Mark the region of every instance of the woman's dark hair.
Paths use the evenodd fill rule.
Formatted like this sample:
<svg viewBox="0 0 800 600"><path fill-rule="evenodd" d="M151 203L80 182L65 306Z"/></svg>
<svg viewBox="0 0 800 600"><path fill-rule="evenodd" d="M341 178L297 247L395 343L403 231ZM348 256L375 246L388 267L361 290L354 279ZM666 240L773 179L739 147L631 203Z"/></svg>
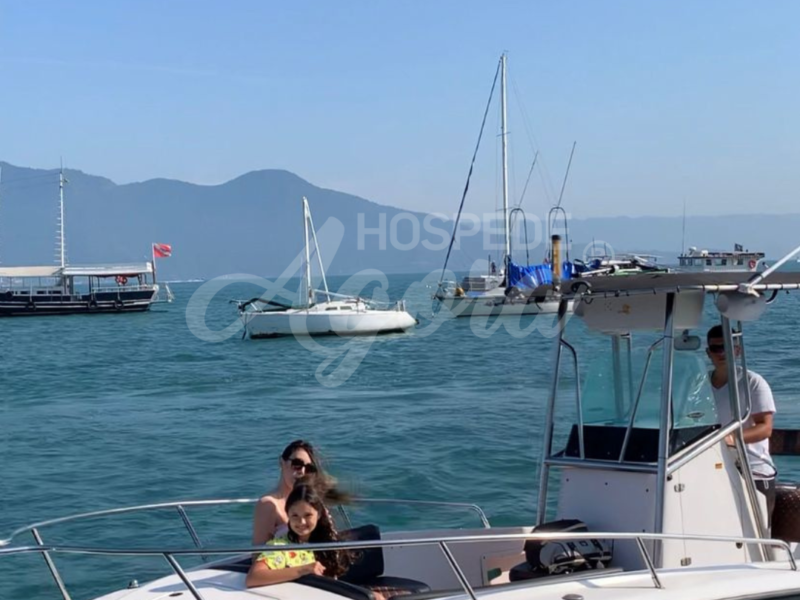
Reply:
<svg viewBox="0 0 800 600"><path fill-rule="evenodd" d="M316 468L316 473L312 475L307 474L301 479L305 480L316 479L315 485L321 490L326 489L333 490L336 482L334 478L326 472L322 456L310 442L301 439L293 441L285 447L281 455L282 461L288 461L297 450L304 450L309 456L312 463Z"/></svg>
<svg viewBox="0 0 800 600"><path fill-rule="evenodd" d="M316 464L315 449L310 442L303 440L295 440L288 444L284 449L281 455L283 461L289 460L291 456L296 450L301 449L308 453L312 461Z"/></svg>
<svg viewBox="0 0 800 600"><path fill-rule="evenodd" d="M318 518L316 526L309 537L308 543L323 543L340 541L340 537L332 517L325 503L327 501L340 503L347 500L347 496L341 492L334 489L320 486L316 477L305 477L298 480L288 497L285 505L287 514L294 504L303 501L312 506L318 512ZM314 551L315 557L325 568L325 576L338 577L344 574L349 568L353 561L353 555L347 551ZM289 526L288 539L293 543L299 543L299 538Z"/></svg>

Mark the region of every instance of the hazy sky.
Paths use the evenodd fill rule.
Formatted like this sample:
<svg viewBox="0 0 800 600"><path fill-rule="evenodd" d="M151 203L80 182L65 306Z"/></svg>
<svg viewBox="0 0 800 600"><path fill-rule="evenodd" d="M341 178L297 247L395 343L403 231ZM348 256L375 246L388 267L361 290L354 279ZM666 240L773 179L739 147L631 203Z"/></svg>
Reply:
<svg viewBox="0 0 800 600"><path fill-rule="evenodd" d="M55 167L62 154L67 165L123 183L159 177L214 184L257 168L286 168L314 183L404 208L452 213L457 207L500 52L509 52L509 103L512 197L518 200L536 147L542 159L525 197L525 207L541 215L557 194L573 140L578 144L564 203L574 216L680 214L685 199L690 214L800 211L800 2L676 1L467 2L449 1L304 2L163 0L57 2L0 0L0 159L24 166ZM467 207L474 212L493 211L499 199L498 110L493 108Z"/></svg>

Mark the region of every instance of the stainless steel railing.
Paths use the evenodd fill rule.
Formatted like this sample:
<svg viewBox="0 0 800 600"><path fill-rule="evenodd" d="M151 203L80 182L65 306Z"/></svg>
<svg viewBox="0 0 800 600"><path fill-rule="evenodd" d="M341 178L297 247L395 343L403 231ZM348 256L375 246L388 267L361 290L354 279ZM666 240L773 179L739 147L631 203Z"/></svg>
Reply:
<svg viewBox="0 0 800 600"><path fill-rule="evenodd" d="M227 505L251 505L258 502L260 498L239 498L230 499L191 500L149 504L94 511L41 521L15 529L6 539L0 539L0 548L11 545L14 538L24 533L60 524L93 518L112 516L131 513L167 509L175 509L179 514L187 530L198 548L203 547L194 527L185 510L186 507L216 506ZM461 509L476 512L484 528L491 528L488 518L482 508L476 504L448 502L395 499L354 498L350 501L355 504L426 506ZM345 512L344 517L349 525L349 517Z"/></svg>
<svg viewBox="0 0 800 600"><path fill-rule="evenodd" d="M450 537L380 540L313 544L314 551L337 550L352 550L390 547L394 548L433 545L438 546L465 593L472 600L477 600L475 591L449 548L453 544L538 540L577 540L587 538L587 533L532 532L520 534L491 534ZM39 553L45 555L53 553L118 556L163 556L196 600L204 600L203 596L190 579L176 557L204 554L224 555L254 554L264 550L264 546L258 547L187 549L154 549L100 548L52 545L38 545L0 548L0 557L20 554ZM719 536L672 534L604 532L590 532L590 537L608 540L631 540L635 542L642 556L645 567L655 587L660 589L664 588L644 541L687 540L755 545L762 547L777 547L786 551L790 569L797 572L797 565L788 543L781 540ZM291 544L280 547L285 551L309 550L309 545ZM602 571L587 571L587 578L598 574L602 575ZM65 599L69 598L66 589L61 589Z"/></svg>

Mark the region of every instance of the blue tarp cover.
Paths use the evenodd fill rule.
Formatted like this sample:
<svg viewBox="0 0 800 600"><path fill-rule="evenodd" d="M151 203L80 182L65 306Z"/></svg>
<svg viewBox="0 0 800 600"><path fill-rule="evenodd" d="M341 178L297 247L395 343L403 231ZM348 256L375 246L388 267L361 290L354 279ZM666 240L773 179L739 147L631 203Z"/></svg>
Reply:
<svg viewBox="0 0 800 600"><path fill-rule="evenodd" d="M533 289L543 284L552 283L552 269L550 264L545 264L522 266L509 261L508 270L508 287L516 287L522 289ZM562 265L562 280L566 280L571 278L575 272L574 265L570 262L564 262Z"/></svg>

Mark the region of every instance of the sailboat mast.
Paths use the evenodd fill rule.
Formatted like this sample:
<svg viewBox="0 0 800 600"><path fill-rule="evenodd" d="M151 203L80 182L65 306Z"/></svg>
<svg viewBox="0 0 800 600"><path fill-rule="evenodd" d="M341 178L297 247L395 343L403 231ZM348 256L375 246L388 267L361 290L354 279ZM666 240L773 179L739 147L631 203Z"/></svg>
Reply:
<svg viewBox="0 0 800 600"><path fill-rule="evenodd" d="M510 229L508 205L508 168L507 145L507 109L506 86L506 72L507 56L504 52L501 57L501 128L502 150L502 169L503 191L503 208L504 230L505 247L504 248L504 262L506 274L508 273L508 263L510 260Z"/></svg>
<svg viewBox="0 0 800 600"><path fill-rule="evenodd" d="M59 196L60 208L59 231L59 242L60 264L62 270L66 265L65 247L64 216L64 183L65 181L63 171L63 163L62 163L59 175Z"/></svg>
<svg viewBox="0 0 800 600"><path fill-rule="evenodd" d="M307 199L303 196L303 210L304 232L305 260L305 273L306 295L306 305L311 307L313 296L313 291L311 277L310 256L309 233L308 228L309 222L309 212Z"/></svg>
<svg viewBox="0 0 800 600"><path fill-rule="evenodd" d="M327 284L324 267L319 246L317 240L315 228L311 214L310 207L308 210L308 220L310 224L310 229L321 275L324 291L329 303L331 300L331 296Z"/></svg>

